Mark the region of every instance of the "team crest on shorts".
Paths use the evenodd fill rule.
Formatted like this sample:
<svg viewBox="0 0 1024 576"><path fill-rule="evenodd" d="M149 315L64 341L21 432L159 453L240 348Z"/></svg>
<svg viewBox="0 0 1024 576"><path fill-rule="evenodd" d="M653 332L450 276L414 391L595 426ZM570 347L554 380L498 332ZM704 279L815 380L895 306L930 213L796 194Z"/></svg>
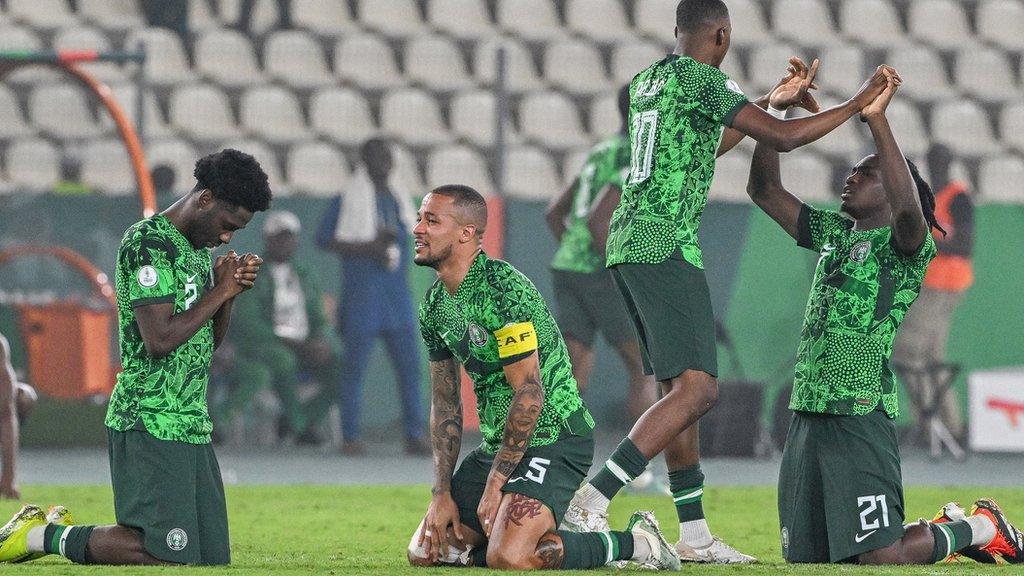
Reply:
<svg viewBox="0 0 1024 576"><path fill-rule="evenodd" d="M470 323L468 329L468 335L472 344L478 347L482 347L486 345L488 340L488 333L481 327L474 323Z"/></svg>
<svg viewBox="0 0 1024 576"><path fill-rule="evenodd" d="M174 528L168 532L166 539L167 546L174 551L181 551L187 546L188 540L187 534L182 528Z"/></svg>
<svg viewBox="0 0 1024 576"><path fill-rule="evenodd" d="M863 241L853 246L850 253L850 259L857 263L862 263L866 260L871 248L871 241Z"/></svg>
<svg viewBox="0 0 1024 576"><path fill-rule="evenodd" d="M787 527L783 527L781 531L781 544L784 557L788 551L789 543L789 532Z"/></svg>

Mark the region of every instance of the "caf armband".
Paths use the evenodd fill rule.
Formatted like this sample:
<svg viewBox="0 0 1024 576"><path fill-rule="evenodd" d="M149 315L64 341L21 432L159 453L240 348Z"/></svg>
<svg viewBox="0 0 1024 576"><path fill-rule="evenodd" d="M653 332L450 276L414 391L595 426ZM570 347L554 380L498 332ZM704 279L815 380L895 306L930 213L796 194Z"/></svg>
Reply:
<svg viewBox="0 0 1024 576"><path fill-rule="evenodd" d="M538 346L536 332L532 322L520 322L522 323L511 324L493 332L498 346L498 354L500 359L505 359L533 352Z"/></svg>

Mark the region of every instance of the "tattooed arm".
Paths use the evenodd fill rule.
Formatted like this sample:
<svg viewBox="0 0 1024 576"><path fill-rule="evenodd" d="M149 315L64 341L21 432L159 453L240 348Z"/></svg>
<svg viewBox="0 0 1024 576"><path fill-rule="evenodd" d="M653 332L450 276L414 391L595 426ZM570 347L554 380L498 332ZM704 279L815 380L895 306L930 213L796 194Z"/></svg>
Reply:
<svg viewBox="0 0 1024 576"><path fill-rule="evenodd" d="M544 391L541 383L538 352L534 350L530 355L504 367L505 376L514 392L505 425L501 447L496 454L478 510L478 515L488 536L493 526L502 495L500 491L522 458L532 438L544 401Z"/></svg>
<svg viewBox="0 0 1024 576"><path fill-rule="evenodd" d="M430 422L433 458L434 478L431 503L424 524L424 529L419 536L421 546L426 542L425 549L433 562L448 554L448 527L451 526L456 539L462 542L464 538L457 506L451 496L451 482L460 450L463 428L463 413L460 392L458 367L453 357L438 361L430 361L429 365L432 394Z"/></svg>

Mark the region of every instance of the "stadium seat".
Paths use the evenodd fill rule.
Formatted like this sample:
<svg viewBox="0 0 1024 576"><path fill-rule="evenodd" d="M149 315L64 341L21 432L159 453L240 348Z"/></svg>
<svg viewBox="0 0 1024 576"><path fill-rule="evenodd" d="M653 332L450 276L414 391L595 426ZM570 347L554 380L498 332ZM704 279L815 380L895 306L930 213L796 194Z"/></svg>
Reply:
<svg viewBox="0 0 1024 576"><path fill-rule="evenodd" d="M364 27L378 31L390 37L406 37L423 33L425 29L420 11L415 0L389 0L385 1L375 0L361 0L359 4L359 21Z"/></svg>
<svg viewBox="0 0 1024 576"><path fill-rule="evenodd" d="M809 149L850 162L858 160L863 156L869 144L859 129L860 122L848 122L842 124L830 133L808 145ZM827 96L817 96L818 101L823 110L841 103L841 101ZM795 117L804 117L811 114L803 109L798 109L790 113Z"/></svg>
<svg viewBox="0 0 1024 576"><path fill-rule="evenodd" d="M402 187L410 194L418 195L418 192L426 189L421 172L414 154L400 144L392 144L391 147L394 163L394 170L391 176L391 184Z"/></svg>
<svg viewBox="0 0 1024 576"><path fill-rule="evenodd" d="M780 42L759 48L751 52L749 67L749 85L740 85L750 98L754 98L772 88L786 73L789 59L793 56L799 56L806 62L810 62L805 53L794 46Z"/></svg>
<svg viewBox="0 0 1024 576"><path fill-rule="evenodd" d="M406 43L404 64L407 78L435 92L449 92L463 90L475 84L467 71L466 59L454 43L443 36L434 35L416 38Z"/></svg>
<svg viewBox="0 0 1024 576"><path fill-rule="evenodd" d="M172 136L172 130L168 125L152 91L147 91L144 104L145 108L145 120L143 128L144 132L144 138L167 138ZM118 104L134 127L138 128L137 116L138 112L137 85L133 83L111 84L110 87ZM113 118L101 107L99 112L98 119L105 131L115 129Z"/></svg>
<svg viewBox="0 0 1024 576"><path fill-rule="evenodd" d="M87 186L109 195L125 195L133 193L137 188L136 180L124 142L119 139L104 139L87 143L81 150L81 165L79 175L80 181Z"/></svg>
<svg viewBox="0 0 1024 576"><path fill-rule="evenodd" d="M193 81L195 76L191 69L188 58L178 36L169 30L155 27L130 31L124 44L126 50L136 50L140 44L144 45L147 54L152 56L145 60L145 70L147 81L157 86L168 86L179 85Z"/></svg>
<svg viewBox="0 0 1024 576"><path fill-rule="evenodd" d="M337 37L356 29L357 27L346 0L291 0L291 17L293 26L307 29L319 35L332 38Z"/></svg>
<svg viewBox="0 0 1024 576"><path fill-rule="evenodd" d="M248 33L258 36L280 26L280 16L278 6L279 0L255 0L251 17ZM218 0L219 14L220 20L224 25L233 26L237 25L240 17L242 0Z"/></svg>
<svg viewBox="0 0 1024 576"><path fill-rule="evenodd" d="M848 39L862 43L869 47L876 48L887 47L907 43L906 35L900 22L899 16L892 0L845 0L840 7L839 21L842 32Z"/></svg>
<svg viewBox="0 0 1024 576"><path fill-rule="evenodd" d="M484 0L430 0L427 6L427 14L429 23L435 28L455 38L462 40L477 40L495 35L495 29L492 23Z"/></svg>
<svg viewBox="0 0 1024 576"><path fill-rule="evenodd" d="M376 126L368 102L359 92L346 88L325 88L314 93L310 99L310 125L315 132L345 146L358 146L376 132Z"/></svg>
<svg viewBox="0 0 1024 576"><path fill-rule="evenodd" d="M579 174L587 160L591 151L590 148L584 147L567 153L563 162L563 189L572 184Z"/></svg>
<svg viewBox="0 0 1024 576"><path fill-rule="evenodd" d="M442 185L455 183L469 185L485 196L493 195L496 191L489 173L486 162L482 156L469 147L456 145L437 148L429 154L426 165L426 184L428 189L432 189Z"/></svg>
<svg viewBox="0 0 1024 576"><path fill-rule="evenodd" d="M51 43L54 50L60 51L71 50L94 50L100 52L106 52L111 50L110 42L104 34L98 30L88 26L80 25L70 28L62 29L56 33ZM119 63L108 62L89 62L76 64L78 67L105 83L114 83L124 81L126 77Z"/></svg>
<svg viewBox="0 0 1024 576"><path fill-rule="evenodd" d="M27 24L41 30L52 30L78 24L78 18L72 11L69 3L65 0L7 0L7 13L13 19Z"/></svg>
<svg viewBox="0 0 1024 576"><path fill-rule="evenodd" d="M241 88L264 82L262 73L259 68L253 46L247 36L235 30L221 29L212 29L201 34L195 43L195 69L204 76L228 88Z"/></svg>
<svg viewBox="0 0 1024 576"><path fill-rule="evenodd" d="M212 9L209 0L188 0L188 11L187 16L189 29L193 32L199 32L213 28L218 28L222 25L218 16Z"/></svg>
<svg viewBox="0 0 1024 576"><path fill-rule="evenodd" d="M15 185L34 191L50 191L61 180L61 156L56 147L48 141L37 138L24 138L15 140L6 149L6 170L8 178Z"/></svg>
<svg viewBox="0 0 1024 576"><path fill-rule="evenodd" d="M732 28L731 43L736 46L756 46L773 41L770 33L762 6L765 3L754 0L728 0L728 6ZM670 41L672 28L668 23L674 23L675 17L675 7L671 6L667 11L659 28L660 32L655 36ZM652 2L647 0L639 3L641 6L648 3L657 5L661 2Z"/></svg>
<svg viewBox="0 0 1024 576"><path fill-rule="evenodd" d="M604 138L620 131L622 127L622 121L618 106L618 91L594 98L591 103L589 117L590 133L596 138Z"/></svg>
<svg viewBox="0 0 1024 576"><path fill-rule="evenodd" d="M1022 92L1020 86L1015 80L1015 75L1010 63L1003 52L996 49L975 47L960 50L957 55L954 76L961 92L975 99L987 102L1002 102L1021 97ZM1020 33L1024 34L1023 28Z"/></svg>
<svg viewBox="0 0 1024 576"><path fill-rule="evenodd" d="M558 150L564 150L586 144L588 139L585 135L576 107L571 100L563 94L555 92L540 92L527 95L520 104L519 113L519 126L523 137L531 139L546 147Z"/></svg>
<svg viewBox="0 0 1024 576"><path fill-rule="evenodd" d="M573 32L598 42L611 43L633 38L633 32L630 26L621 0L569 0L566 6L566 14L567 28Z"/></svg>
<svg viewBox="0 0 1024 576"><path fill-rule="evenodd" d="M335 80L329 69L320 44L308 33L301 30L282 30L270 34L264 45L264 68L270 77L298 89L310 89L333 84Z"/></svg>
<svg viewBox="0 0 1024 576"><path fill-rule="evenodd" d="M976 103L966 100L938 103L932 112L931 131L933 140L946 144L958 155L971 158L975 158L998 152L1000 148L993 135L991 125L985 111Z"/></svg>
<svg viewBox="0 0 1024 576"><path fill-rule="evenodd" d="M174 179L171 190L177 195L181 195L191 189L195 182L194 173L195 164L200 156L196 149L188 142L178 139L166 139L149 143L146 147L146 157L147 163L151 170L159 166L166 166L174 172Z"/></svg>
<svg viewBox="0 0 1024 576"><path fill-rule="evenodd" d="M586 42L576 40L557 41L548 45L544 55L544 69L545 79L553 86L575 95L588 95L608 90L609 83L601 56L594 46Z"/></svg>
<svg viewBox="0 0 1024 576"><path fill-rule="evenodd" d="M1008 105L1002 109L999 119L999 132L1004 143L1008 146L1014 148L1019 152L1024 153L1024 100L1019 100L1017 103Z"/></svg>
<svg viewBox="0 0 1024 576"><path fill-rule="evenodd" d="M837 198L837 194L834 188L833 169L829 162L810 152L798 150L783 156L780 162L782 181L786 189L805 202L816 203L825 203L834 202Z"/></svg>
<svg viewBox="0 0 1024 576"><path fill-rule="evenodd" d="M1024 189L1021 185L1024 180L1024 159L1018 156L1004 155L985 160L982 164L979 171L979 187L983 202L1014 204L1024 204Z"/></svg>
<svg viewBox="0 0 1024 576"><path fill-rule="evenodd" d="M0 26L0 50L7 51L36 50L42 49L42 42L33 30L27 27L11 25ZM14 71L3 78L4 82L19 86L23 86L46 82L59 82L62 76L59 72L43 66L28 66Z"/></svg>
<svg viewBox="0 0 1024 576"><path fill-rule="evenodd" d="M667 42L672 38L671 34L675 24L675 14L678 0L645 0L634 3L634 20L637 31L657 41Z"/></svg>
<svg viewBox="0 0 1024 576"><path fill-rule="evenodd" d="M394 54L388 44L376 36L362 34L343 37L335 46L334 60L336 74L341 78L363 88L379 90L404 85Z"/></svg>
<svg viewBox="0 0 1024 576"><path fill-rule="evenodd" d="M538 148L524 146L511 148L508 153L505 169L503 192L511 197L527 200L542 200L547 201L560 193L563 187L550 154Z"/></svg>
<svg viewBox="0 0 1024 576"><path fill-rule="evenodd" d="M311 141L296 144L288 150L286 162L286 171L291 189L296 193L314 196L333 196L342 190L350 175L350 169L347 161L339 151L327 143Z"/></svg>
<svg viewBox="0 0 1024 576"><path fill-rule="evenodd" d="M757 97L752 93L757 91L753 89L752 83L745 73L737 51L730 51L725 57L720 67L721 71L725 73L729 78L738 84L741 89L751 97ZM780 78L785 70L779 73Z"/></svg>
<svg viewBox="0 0 1024 576"><path fill-rule="evenodd" d="M485 90L475 90L460 93L454 96L450 104L450 116L452 133L457 137L463 139L476 146L485 148L495 145L495 98L493 92ZM520 138L515 132L510 119L506 119L505 133L506 142L517 142Z"/></svg>
<svg viewBox="0 0 1024 576"><path fill-rule="evenodd" d="M736 203L749 203L750 199L746 192L746 187L749 175L751 162L751 155L748 151L734 150L716 160L715 171L708 197L709 201ZM781 161L785 164L792 156L788 154L783 156Z"/></svg>
<svg viewBox="0 0 1024 576"><path fill-rule="evenodd" d="M0 85L0 140L6 140L23 137L33 134L34 132L25 121L24 117L16 96L7 86Z"/></svg>
<svg viewBox="0 0 1024 576"><path fill-rule="evenodd" d="M631 82L634 76L655 62L665 57L668 52L660 49L656 45L638 41L614 45L611 59L611 74L613 81L621 85Z"/></svg>
<svg viewBox="0 0 1024 576"><path fill-rule="evenodd" d="M106 30L121 32L143 26L144 22L138 0L77 0L78 13L84 19Z"/></svg>
<svg viewBox="0 0 1024 576"><path fill-rule="evenodd" d="M821 63L816 81L821 86L821 90L836 94L844 98L849 98L857 92L867 76L863 52L858 46L835 42L821 49L820 55Z"/></svg>
<svg viewBox="0 0 1024 576"><path fill-rule="evenodd" d="M259 86L250 89L242 95L240 109L240 124L250 133L274 145L287 144L310 138L298 99L293 93L284 88L276 86Z"/></svg>
<svg viewBox="0 0 1024 576"><path fill-rule="evenodd" d="M504 32L528 41L544 41L556 39L566 34L565 30L561 27L556 9L552 0L498 0L497 9L497 22Z"/></svg>
<svg viewBox="0 0 1024 576"><path fill-rule="evenodd" d="M217 150L228 148L239 150L253 156L267 175L272 192L275 197L290 196L291 192L283 177L279 160L274 151L263 142L258 140L243 139L227 141L218 146Z"/></svg>
<svg viewBox="0 0 1024 576"><path fill-rule="evenodd" d="M29 115L34 125L47 135L60 139L79 139L99 136L104 131L93 115L84 90L77 85L67 84L41 85L32 89L29 99Z"/></svg>
<svg viewBox="0 0 1024 576"><path fill-rule="evenodd" d="M430 146L450 142L451 136L444 126L438 103L427 93L418 89L408 88L394 91L385 95L381 103L381 129L387 134L395 137L413 147Z"/></svg>
<svg viewBox="0 0 1024 576"><path fill-rule="evenodd" d="M906 100L901 100L897 98L892 101L886 111L886 115L903 153L914 158L923 158L929 148L929 137L917 106Z"/></svg>
<svg viewBox="0 0 1024 576"><path fill-rule="evenodd" d="M218 87L208 84L201 84L180 87L174 91L169 102L169 119L171 126L182 132L194 141L206 143L238 138L241 134L236 124L228 96Z"/></svg>
<svg viewBox="0 0 1024 576"><path fill-rule="evenodd" d="M909 45L889 51L887 62L898 70L905 81L901 88L901 92L910 98L927 102L946 99L954 95L955 91L949 83L948 75L940 57L936 52L923 45Z"/></svg>
<svg viewBox="0 0 1024 576"><path fill-rule="evenodd" d="M986 0L979 3L976 16L978 36L1007 50L1024 51L1024 4L1019 0Z"/></svg>
<svg viewBox="0 0 1024 576"><path fill-rule="evenodd" d="M788 0L774 3L772 16L773 28L776 35L783 39L789 40L803 46L822 46L835 41L835 29L827 7L823 0Z"/></svg>
<svg viewBox="0 0 1024 576"><path fill-rule="evenodd" d="M507 70L508 88L513 94L535 89L541 86L532 57L525 47L517 40L499 37L482 42L477 46L474 57L474 68L478 81L485 85L493 85L496 80L497 71L496 54L499 47L504 47L507 60Z"/></svg>
<svg viewBox="0 0 1024 576"><path fill-rule="evenodd" d="M955 49L962 48L976 44L969 26L964 6L961 2L954 0L915 0L909 5L908 16L908 26L911 36L941 49Z"/></svg>

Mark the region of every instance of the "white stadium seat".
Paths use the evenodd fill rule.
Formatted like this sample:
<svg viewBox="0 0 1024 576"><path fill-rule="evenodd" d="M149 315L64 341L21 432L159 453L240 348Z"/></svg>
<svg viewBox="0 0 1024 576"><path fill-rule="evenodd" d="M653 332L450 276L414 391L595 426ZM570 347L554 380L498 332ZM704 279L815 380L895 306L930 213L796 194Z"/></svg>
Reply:
<svg viewBox="0 0 1024 576"><path fill-rule="evenodd" d="M408 88L394 91L385 95L381 103L381 129L387 134L395 137L411 146L430 146L450 142L451 136L444 126L440 109L436 101L427 93L418 89Z"/></svg>
<svg viewBox="0 0 1024 576"><path fill-rule="evenodd" d="M828 134L808 145L809 149L850 162L858 160L864 155L868 143L859 128L860 122L847 121ZM826 109L841 103L841 101L825 96L819 96L818 101L822 109ZM809 116L808 112L802 109L798 109L792 113L794 117L800 117Z"/></svg>
<svg viewBox="0 0 1024 576"><path fill-rule="evenodd" d="M19 138L31 135L33 131L25 121L24 117L16 96L7 86L0 85L0 140L6 140L14 138Z"/></svg>
<svg viewBox="0 0 1024 576"><path fill-rule="evenodd" d="M28 27L11 25L0 26L0 50L7 51L38 50L43 49L42 42L35 32ZM52 83L60 81L62 75L56 71L44 66L31 65L14 71L3 77L4 82L19 86L29 85L46 82Z"/></svg>
<svg viewBox="0 0 1024 576"><path fill-rule="evenodd" d="M567 153L563 162L563 188L572 184L574 180L578 177L590 154L591 148L584 147Z"/></svg>
<svg viewBox="0 0 1024 576"><path fill-rule="evenodd" d="M986 113L978 104L967 100L938 103L932 111L931 131L933 139L947 145L958 155L972 158L981 157L1001 150L993 135L990 123Z"/></svg>
<svg viewBox="0 0 1024 576"><path fill-rule="evenodd" d="M1024 3L1019 0L984 0L978 4L977 13L977 28L979 37L987 41L994 43L1007 50L1024 51Z"/></svg>
<svg viewBox="0 0 1024 576"><path fill-rule="evenodd" d="M675 13L678 0L645 0L634 3L634 20L637 30L643 34L655 40L669 40L675 25Z"/></svg>
<svg viewBox="0 0 1024 576"><path fill-rule="evenodd" d="M13 19L24 22L35 28L43 30L52 30L78 24L78 18L72 11L67 0L7 0L7 13Z"/></svg>
<svg viewBox="0 0 1024 576"><path fill-rule="evenodd" d="M321 46L310 34L301 30L284 30L271 33L264 43L264 60L266 72L269 76L297 89L309 89L332 84L336 81L327 65Z"/></svg>
<svg viewBox="0 0 1024 576"><path fill-rule="evenodd" d="M427 159L426 178L426 186L430 189L447 184L465 184L475 189L486 197L495 193L495 188L491 178L484 158L472 149L465 146L448 146L438 148L432 151Z"/></svg>
<svg viewBox="0 0 1024 576"><path fill-rule="evenodd" d="M527 95L520 104L519 113L519 124L522 135L535 141L546 147L558 150L563 150L587 144L588 139L585 135L576 107L565 95L555 92L540 92Z"/></svg>
<svg viewBox="0 0 1024 576"><path fill-rule="evenodd" d="M435 28L455 38L463 40L476 40L495 35L495 29L492 23L484 0L430 0L427 6L427 14L429 23Z"/></svg>
<svg viewBox="0 0 1024 576"><path fill-rule="evenodd" d="M503 31L511 35L522 38L528 41L544 41L553 39L566 34L559 22L558 15L552 0L498 0L497 9L497 20Z"/></svg>
<svg viewBox="0 0 1024 576"><path fill-rule="evenodd" d="M314 196L333 196L343 189L350 176L350 169L343 155L333 147L323 142L310 141L296 144L289 149L286 160L287 172L290 186L296 193Z"/></svg>
<svg viewBox="0 0 1024 576"><path fill-rule="evenodd" d="M8 179L15 185L34 191L51 191L61 178L61 155L54 145L45 140L36 138L22 138L13 141L6 150L6 166Z"/></svg>
<svg viewBox="0 0 1024 576"><path fill-rule="evenodd" d="M417 194L418 191L425 190L426 187L415 156L406 147L396 144L392 144L391 147L394 163L394 170L391 176L390 183L402 187L411 194Z"/></svg>
<svg viewBox="0 0 1024 576"><path fill-rule="evenodd" d="M916 158L923 158L929 148L929 137L923 120L917 107L909 101L896 98L889 104L886 114L894 134L904 154Z"/></svg>
<svg viewBox="0 0 1024 576"><path fill-rule="evenodd" d="M336 45L334 54L335 70L339 77L360 87L370 89L384 89L402 85L403 81L394 54L388 44L376 36L363 34L343 37Z"/></svg>
<svg viewBox="0 0 1024 576"><path fill-rule="evenodd" d="M864 44L873 48L886 47L906 43L905 34L894 3L890 0L845 0L840 7L839 21L842 32L847 38Z"/></svg>
<svg viewBox="0 0 1024 576"><path fill-rule="evenodd" d="M255 36L259 36L280 25L280 17L278 0L255 0L248 31ZM220 21L225 25L234 26L238 24L240 17L242 0L218 0Z"/></svg>
<svg viewBox="0 0 1024 576"><path fill-rule="evenodd" d="M408 79L436 92L449 92L466 89L474 84L467 69L466 61L459 49L453 42L441 35L418 37L407 42L405 48L405 68Z"/></svg>
<svg viewBox="0 0 1024 576"><path fill-rule="evenodd" d="M493 85L496 80L497 72L496 56L499 48L504 46L507 62L506 71L509 91L516 93L538 89L541 85L532 57L525 47L517 40L499 37L482 42L477 46L474 57L474 67L478 81L487 86Z"/></svg>
<svg viewBox="0 0 1024 576"><path fill-rule="evenodd" d="M79 15L88 21L107 30L122 32L144 25L141 8L138 0L77 0L78 10Z"/></svg>
<svg viewBox="0 0 1024 576"><path fill-rule="evenodd" d="M200 156L196 149L188 142L178 139L167 139L148 143L146 147L146 160L149 167L153 169L159 166L165 166L171 169L174 175L174 180L172 190L176 195L181 195L190 190L194 183L194 166Z"/></svg>
<svg viewBox="0 0 1024 576"><path fill-rule="evenodd" d="M901 87L901 92L908 97L918 100L927 101L945 100L955 94L955 90L950 85L945 67L939 55L934 51L923 45L908 45L904 47L891 50L888 54L887 64L891 65L899 71L905 82Z"/></svg>
<svg viewBox="0 0 1024 576"><path fill-rule="evenodd" d="M464 91L455 95L450 104L450 112L451 128L454 135L478 147L489 147L495 145L495 98L493 92L485 90ZM509 119L507 119L504 134L508 142L517 142L519 139Z"/></svg>
<svg viewBox="0 0 1024 576"><path fill-rule="evenodd" d="M909 7L908 16L908 27L912 36L924 42L942 49L956 49L965 47L976 43L972 35L963 4L956 0L914 0Z"/></svg>
<svg viewBox="0 0 1024 576"><path fill-rule="evenodd" d="M368 103L364 97L356 91L346 88L325 88L313 94L310 100L310 123L313 130L337 143L347 146L357 146L373 135L377 129Z"/></svg>
<svg viewBox="0 0 1024 576"><path fill-rule="evenodd" d="M204 76L228 88L240 88L263 83L263 75L259 68L253 46L247 36L235 30L212 29L205 32L195 41L195 67Z"/></svg>
<svg viewBox="0 0 1024 576"><path fill-rule="evenodd" d="M29 115L33 123L43 132L55 138L78 139L100 136L104 128L97 122L88 102L89 97L83 88L72 84L58 84L56 85L41 85L34 88L29 96Z"/></svg>
<svg viewBox="0 0 1024 576"><path fill-rule="evenodd" d="M63 29L56 33L51 44L56 51L82 50L94 50L98 52L106 52L111 50L110 42L102 32L89 26L81 25ZM126 77L119 63L109 62L83 62L75 65L105 83L114 83L124 81Z"/></svg>
<svg viewBox="0 0 1024 576"><path fill-rule="evenodd" d="M813 153L799 150L783 156L780 161L780 169L783 183L787 190L806 202L815 203L825 203L834 201L837 197L833 181L833 170L831 164Z"/></svg>
<svg viewBox="0 0 1024 576"><path fill-rule="evenodd" d="M1004 155L984 160L980 168L979 175L979 186L982 198L984 202L1015 204L1024 204L1024 188L1022 184L1024 180L1024 159L1018 156Z"/></svg>
<svg viewBox="0 0 1024 576"><path fill-rule="evenodd" d="M823 91L834 93L846 98L852 97L858 90L867 77L867 73L863 53L858 46L836 42L823 48L820 54L821 63L817 77L817 82Z"/></svg>
<svg viewBox="0 0 1024 576"><path fill-rule="evenodd" d="M631 38L633 33L628 23L624 7L620 0L569 0L566 6L566 17L568 30L598 42L611 43Z"/></svg>
<svg viewBox="0 0 1024 576"><path fill-rule="evenodd" d="M597 97L592 102L590 108L590 133L597 138L603 138L619 132L622 128L623 122L619 109L618 100L618 91Z"/></svg>
<svg viewBox="0 0 1024 576"><path fill-rule="evenodd" d="M954 75L960 90L973 98L986 102L1001 102L1021 97L1022 93L1020 85L1015 81L1015 74L1009 61L1003 52L990 48L966 48L958 51Z"/></svg>
<svg viewBox="0 0 1024 576"><path fill-rule="evenodd" d="M172 130L168 125L163 113L160 108L155 95L152 91L147 91L144 104L145 109L144 138L167 138L172 136ZM129 121L134 126L138 126L137 118L138 110L137 85L133 83L112 84L110 87L117 103ZM105 130L114 130L115 126L112 118L102 106L99 109L99 122L103 125Z"/></svg>
<svg viewBox="0 0 1024 576"><path fill-rule="evenodd" d="M611 60L611 75L614 82L622 84L629 83L638 73L665 57L670 50L666 49L662 50L656 45L644 42L638 41L614 45Z"/></svg>
<svg viewBox="0 0 1024 576"><path fill-rule="evenodd" d="M1002 111L999 118L999 132L1004 143L1008 146L1014 148L1019 152L1024 153L1024 100L1021 100L1014 104L1007 105Z"/></svg>
<svg viewBox="0 0 1024 576"><path fill-rule="evenodd" d="M346 0L291 0L291 18L294 26L305 28L319 35L327 37L336 37L356 29L356 25Z"/></svg>
<svg viewBox="0 0 1024 576"><path fill-rule="evenodd" d="M803 46L822 46L835 41L835 30L828 9L823 0L787 0L783 2L775 2L773 12L773 27L775 34L782 38L792 41Z"/></svg>
<svg viewBox="0 0 1024 576"><path fill-rule="evenodd" d="M772 41L772 36L769 30L762 5L763 3L752 0L731 0L727 1L731 24L733 29L731 39L732 43L737 46L755 46ZM671 26L659 35L671 41ZM668 22L674 22L674 8L669 11ZM665 29L665 23L661 27Z"/></svg>
<svg viewBox="0 0 1024 576"><path fill-rule="evenodd" d="M511 197L527 200L549 200L561 192L562 184L550 155L542 150L534 147L516 147L509 150L506 163L503 192Z"/></svg>
<svg viewBox="0 0 1024 576"><path fill-rule="evenodd" d="M786 73L788 66L789 59L794 56L801 57L805 62L809 62L807 55L793 45L780 42L775 44L769 45L755 51L751 55L749 81L749 85L740 85L750 98L754 98L772 88Z"/></svg>
<svg viewBox="0 0 1024 576"><path fill-rule="evenodd" d="M406 37L423 33L425 29L419 9L415 0L374 0L359 2L359 20L363 26L380 32L390 37Z"/></svg>
<svg viewBox="0 0 1024 576"><path fill-rule="evenodd" d="M600 54L593 45L582 41L569 40L551 43L547 47L544 57L545 79L552 85L573 94L586 95L609 90L609 83Z"/></svg>
<svg viewBox="0 0 1024 576"><path fill-rule="evenodd" d="M239 138L241 134L236 124L228 96L219 88L210 84L182 86L175 90L169 100L169 121L172 126L194 140L200 142L213 142Z"/></svg>
<svg viewBox="0 0 1024 576"><path fill-rule="evenodd" d="M273 144L287 144L306 139L310 137L297 97L287 89L276 86L260 86L249 89L242 95L240 109L240 124L250 133Z"/></svg>
<svg viewBox="0 0 1024 576"><path fill-rule="evenodd" d="M145 70L147 81L158 86L178 85L189 82L195 79L195 75L192 71L188 58L178 36L169 30L155 27L130 31L124 45L127 50L137 49L141 42L148 56L145 62Z"/></svg>
<svg viewBox="0 0 1024 576"><path fill-rule="evenodd" d="M199 32L213 28L219 28L222 24L212 8L208 0L188 0L187 19L190 30L194 32Z"/></svg>
<svg viewBox="0 0 1024 576"><path fill-rule="evenodd" d="M112 195L125 195L132 194L137 188L137 183L124 142L119 139L103 139L91 142L82 148L81 165L79 177L82 183L105 194Z"/></svg>
<svg viewBox="0 0 1024 576"><path fill-rule="evenodd" d="M741 203L750 202L746 189L751 163L751 155L748 151L735 149L723 156L719 157L716 161L715 171L708 197L710 201L720 202ZM781 160L784 164L791 156L787 154L783 156Z"/></svg>

